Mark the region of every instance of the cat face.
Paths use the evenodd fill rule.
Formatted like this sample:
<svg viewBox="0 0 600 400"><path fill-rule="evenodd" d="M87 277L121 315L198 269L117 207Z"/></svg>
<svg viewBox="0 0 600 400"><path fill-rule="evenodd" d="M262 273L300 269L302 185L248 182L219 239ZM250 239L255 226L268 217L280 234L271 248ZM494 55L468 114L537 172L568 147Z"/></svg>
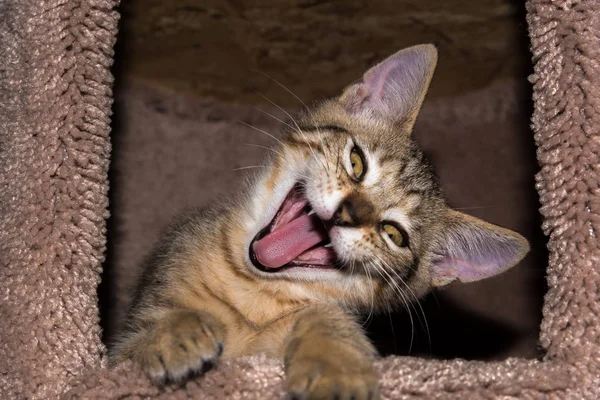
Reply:
<svg viewBox="0 0 600 400"><path fill-rule="evenodd" d="M318 155L307 158L306 178L301 181L303 193L315 213L328 229L328 238L334 252L336 262L356 274L371 279L411 286L411 291L421 294L429 288L427 268L420 269L422 259L426 258L431 237L440 229L439 223L446 209L435 175L419 150L407 135L395 135L403 129L377 127L379 132L369 132L374 129L368 124L331 122L315 130L304 130L302 134L291 134L298 140L306 136ZM335 105L331 104L327 114L334 114Z"/></svg>
<svg viewBox="0 0 600 400"><path fill-rule="evenodd" d="M419 297L432 287L446 284L454 280L473 281L495 275L515 265L528 250L527 242L518 234L451 210L446 204L434 172L410 136L415 119L435 68L437 53L433 46L423 45L400 51L368 71L359 82L348 87L340 97L322 103L289 124L289 132L279 147L268 171L260 177L250 198L244 246L247 251L244 262L250 271L262 279L303 285L303 294L358 306L388 305L400 296Z"/></svg>

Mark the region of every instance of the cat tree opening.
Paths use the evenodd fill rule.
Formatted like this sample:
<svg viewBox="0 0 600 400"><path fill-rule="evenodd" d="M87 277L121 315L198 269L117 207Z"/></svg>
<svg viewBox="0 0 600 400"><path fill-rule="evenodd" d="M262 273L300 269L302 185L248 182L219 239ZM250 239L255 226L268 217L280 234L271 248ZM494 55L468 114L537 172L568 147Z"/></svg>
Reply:
<svg viewBox="0 0 600 400"><path fill-rule="evenodd" d="M419 2L374 5L358 2L297 2L283 6L273 2L242 2L238 5L184 0L169 2L124 2L116 58L116 119L113 136L114 152L111 179L112 218L109 222L109 254L100 291L102 322L107 343L117 330L132 293L141 262L171 217L186 207L200 205L234 190L243 173L229 170L259 163L261 152L241 145L245 142L268 146L269 141L235 121L240 120L275 133L280 126L259 110L286 117L277 106L292 111L299 109L299 98L307 104L324 96L333 96L375 62L398 49L417 43L433 42L439 45L440 61L414 135L436 166L451 204L465 212L518 231L531 240L532 252L518 267L492 280L466 285L458 284L429 296L410 307L413 323L406 312L378 316L365 325L383 354L406 354L438 358L501 359L511 356L539 357L537 342L544 288L545 240L539 227L538 203L532 179L536 170L534 144L528 127L530 90L526 77L530 70L523 6L507 1L487 1L475 7L459 0L435 8ZM511 122L500 128L493 120L507 117ZM468 110L452 109L445 117L441 114L455 103ZM209 143L210 154L201 152L205 143ZM211 178L220 169L220 181ZM230 137L219 134L226 129Z"/></svg>

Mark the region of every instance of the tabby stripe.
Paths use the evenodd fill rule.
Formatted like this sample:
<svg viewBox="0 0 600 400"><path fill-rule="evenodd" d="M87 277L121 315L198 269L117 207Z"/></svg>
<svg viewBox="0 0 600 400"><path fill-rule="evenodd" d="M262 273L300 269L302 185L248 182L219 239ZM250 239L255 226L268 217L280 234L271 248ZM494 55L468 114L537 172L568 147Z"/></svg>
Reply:
<svg viewBox="0 0 600 400"><path fill-rule="evenodd" d="M323 149L320 143L319 142L311 143L308 142L304 140L300 140L294 137L295 136L290 136L286 141L287 143L300 147L304 147L308 149L320 151L322 153L323 153Z"/></svg>
<svg viewBox="0 0 600 400"><path fill-rule="evenodd" d="M405 188L407 187L399 182L400 184L398 185L400 189L404 189L404 192L405 196L417 196L421 198L426 196L429 191L430 193L430 188L421 188L411 187Z"/></svg>
<svg viewBox="0 0 600 400"><path fill-rule="evenodd" d="M385 286L381 279L383 278L379 278L377 281L377 285L374 291L374 296L375 294L376 298L381 299L382 297L382 293Z"/></svg>
<svg viewBox="0 0 600 400"><path fill-rule="evenodd" d="M269 177L266 182L266 187L267 185L268 190L273 191L275 187L276 182L279 176L280 170L280 161L279 157L276 157L273 164L273 168Z"/></svg>
<svg viewBox="0 0 600 400"><path fill-rule="evenodd" d="M239 278L244 280L248 282L253 282L253 280L244 274L235 267L235 262L233 252L229 244L227 231L228 227L227 223L223 223L221 230L221 250L223 250L226 263L230 270Z"/></svg>
<svg viewBox="0 0 600 400"><path fill-rule="evenodd" d="M232 305L227 301L224 300L211 290L207 284L201 280L197 280L199 281L193 283L199 283L206 291L206 292L212 296L212 298L218 301L228 309L235 315L240 319L247 322L252 325L255 325L250 321L248 321L244 315ZM197 290L196 285L186 281L182 282L188 287L190 291L194 292L200 298L202 298L201 294Z"/></svg>
<svg viewBox="0 0 600 400"><path fill-rule="evenodd" d="M404 159L400 160L400 165L399 176L402 180L403 181L409 179L412 174L414 173L413 168L414 170L414 167L411 162L410 158L402 158ZM409 170L410 167L410 172ZM409 175L408 177L406 176Z"/></svg>
<svg viewBox="0 0 600 400"><path fill-rule="evenodd" d="M406 274L405 279L406 285L410 286L412 282L411 281L415 277L420 264L420 258L416 255L414 255L413 261L410 266L409 269L408 273Z"/></svg>
<svg viewBox="0 0 600 400"><path fill-rule="evenodd" d="M379 163L382 164L392 163L397 161L397 160L396 156L391 154L384 153L380 155L379 159ZM406 163L403 162L400 168L400 175L403 175L404 170L406 167ZM372 151L374 152L378 149L374 145Z"/></svg>
<svg viewBox="0 0 600 400"><path fill-rule="evenodd" d="M300 126L300 130L307 131L318 131L323 130L332 131L338 133L349 133L347 132L349 131L342 127L335 125L327 125L319 126L315 125L312 125L308 126Z"/></svg>

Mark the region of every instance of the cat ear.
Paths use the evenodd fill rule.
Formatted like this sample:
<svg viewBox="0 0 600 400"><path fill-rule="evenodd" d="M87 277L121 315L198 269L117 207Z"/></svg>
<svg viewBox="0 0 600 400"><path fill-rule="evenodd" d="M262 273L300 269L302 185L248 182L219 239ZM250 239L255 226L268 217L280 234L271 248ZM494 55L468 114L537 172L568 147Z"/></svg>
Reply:
<svg viewBox="0 0 600 400"><path fill-rule="evenodd" d="M367 113L393 122L404 121L414 122L428 88L437 62L437 51L436 46L429 44L415 46L399 51L367 71L360 82L352 85L346 89L340 98L341 103L349 114Z"/></svg>
<svg viewBox="0 0 600 400"><path fill-rule="evenodd" d="M505 271L517 264L526 254L529 250L529 245L526 239L517 233L488 223L478 219L456 211L450 210L448 227L442 241L433 252L437 255L430 268L433 286L443 286L455 280L463 282L470 282L492 277Z"/></svg>

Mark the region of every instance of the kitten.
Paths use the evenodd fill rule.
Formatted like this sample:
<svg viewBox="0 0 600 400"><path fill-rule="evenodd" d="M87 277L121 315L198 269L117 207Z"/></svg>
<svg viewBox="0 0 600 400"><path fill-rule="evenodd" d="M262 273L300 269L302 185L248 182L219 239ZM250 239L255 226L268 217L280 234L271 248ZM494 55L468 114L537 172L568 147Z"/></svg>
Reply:
<svg viewBox="0 0 600 400"><path fill-rule="evenodd" d="M433 170L411 138L411 131L437 63L437 49L431 45L420 45L400 51L369 70L358 83L352 84L338 97L320 103L295 121L264 170L238 198L195 214L176 224L160 245L151 265L145 272L128 319L127 331L110 352L113 363L131 358L156 382L179 382L192 375L204 372L219 360L260 353L284 359L287 391L295 398L372 399L378 397L378 383L372 364L378 355L354 318L361 312L392 309L401 304L400 296L416 299L434 287L455 281L470 282L497 275L518 263L528 251L528 242L519 235L448 208Z"/></svg>

